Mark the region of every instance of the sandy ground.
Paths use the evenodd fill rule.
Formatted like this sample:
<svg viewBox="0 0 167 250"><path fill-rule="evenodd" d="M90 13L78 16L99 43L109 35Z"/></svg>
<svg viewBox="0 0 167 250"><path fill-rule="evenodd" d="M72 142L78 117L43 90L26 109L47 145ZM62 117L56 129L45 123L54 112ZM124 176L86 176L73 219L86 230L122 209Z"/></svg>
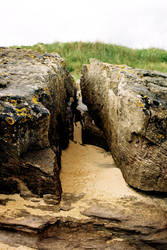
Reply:
<svg viewBox="0 0 167 250"><path fill-rule="evenodd" d="M30 248L25 246L13 247L10 246L6 244L0 243L0 250L36 250L34 248Z"/></svg>
<svg viewBox="0 0 167 250"><path fill-rule="evenodd" d="M84 193L86 199L110 200L111 197L119 198L125 196L134 196L138 198L142 198L143 197L127 185L122 176L121 170L117 168L110 153L107 152L101 148L90 145L81 146L81 130L79 122L75 128L74 139L77 143L71 142L69 147L63 152L62 157L62 164L61 179L63 192L77 193L75 194Z"/></svg>
<svg viewBox="0 0 167 250"><path fill-rule="evenodd" d="M155 202L164 206L166 211L167 207L166 204L161 197L152 199L151 195L145 195L136 191L128 186L124 180L121 171L115 165L111 155L102 149L91 145L81 145L81 129L79 123L75 129L75 140L77 143L71 141L69 146L62 154L62 168L60 176L63 190L61 206L66 206L68 201L72 204L70 209L60 209L59 213L54 205L51 205L52 213L48 209L48 204L46 204L43 198L37 198L23 199L19 194L9 195L0 194L0 200L8 200L5 206L0 204L0 217L4 218L21 220L20 215L23 211L36 216L50 216L54 217L59 216L66 217L70 216L79 219L85 219L86 217L81 214L81 210L89 206L90 201L96 200L104 202L110 202L110 200L126 197L136 199L143 199L149 203Z"/></svg>
<svg viewBox="0 0 167 250"><path fill-rule="evenodd" d="M9 195L0 194L0 200L3 201L7 200L6 205L0 204L0 216L1 220L18 224L21 224L36 228L40 227L44 222L39 220L35 221L33 216L37 216L34 218L45 218L48 220L62 217L65 218L65 217L79 220L81 223L87 220L89 218L82 213L85 209L90 207L91 204L95 204L99 201L107 204L115 202L115 205L122 198L127 198L144 201L148 204L149 203L160 206L167 212L167 201L161 197L157 198L138 192L128 186L123 178L120 170L115 165L111 155L102 149L91 145L87 145L83 146L81 142L81 129L79 123L75 129L75 140L77 143L71 141L69 146L62 154L62 168L60 176L63 190L62 199L58 211L56 206L47 204L43 198L33 197L35 198L23 199L19 194ZM24 246L22 242L18 247L13 247L4 236L0 234L0 250L11 250L16 249L20 250L23 249L27 250L34 249L31 244L31 248Z"/></svg>

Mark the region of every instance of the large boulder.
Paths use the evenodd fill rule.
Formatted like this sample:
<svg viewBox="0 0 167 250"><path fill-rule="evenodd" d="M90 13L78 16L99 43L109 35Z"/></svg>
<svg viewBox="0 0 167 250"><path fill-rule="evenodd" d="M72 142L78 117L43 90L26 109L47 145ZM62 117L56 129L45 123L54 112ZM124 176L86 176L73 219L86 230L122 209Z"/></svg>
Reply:
<svg viewBox="0 0 167 250"><path fill-rule="evenodd" d="M167 104L167 75L162 73L138 69L134 69L124 65L113 65L105 63L92 59L89 65L84 65L81 80L81 86L83 101L87 106L97 126L103 130L107 140L107 142L117 166L121 168L124 178L128 184L136 188L147 191L154 191L167 192Z"/></svg>
<svg viewBox="0 0 167 250"><path fill-rule="evenodd" d="M67 147L69 139L69 134L70 126L74 126L66 119L68 105L70 101L75 98L75 94L74 81L66 69L65 61L58 55L43 54L21 49L0 48L0 141L0 191L6 193L15 192L19 192L21 187L28 192L27 189L31 192L41 196L48 193L54 194L60 199L61 190L61 186L59 178L59 172L61 165L61 149ZM52 156L49 164L45 159L48 155ZM30 157L26 157L28 153Z"/></svg>

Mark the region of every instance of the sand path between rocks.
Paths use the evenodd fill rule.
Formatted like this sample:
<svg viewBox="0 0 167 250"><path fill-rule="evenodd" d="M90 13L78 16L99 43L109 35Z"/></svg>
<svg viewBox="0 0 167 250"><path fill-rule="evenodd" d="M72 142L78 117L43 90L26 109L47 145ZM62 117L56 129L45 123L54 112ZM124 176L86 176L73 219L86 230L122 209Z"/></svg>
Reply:
<svg viewBox="0 0 167 250"><path fill-rule="evenodd" d="M156 197L139 192L128 186L124 180L120 169L115 166L112 156L102 149L91 145L81 145L81 129L79 123L75 129L75 143L71 141L69 147L62 152L62 167L60 176L63 190L61 203L56 206L47 202L43 198L31 197L24 199L19 194L7 195L0 194L0 218L1 224L10 228L17 228L14 232L6 231L2 228L0 234L0 249L6 250L21 249L29 250L38 248L36 246L40 244L48 249L60 249L59 245L66 244L66 240L69 236L75 242L77 236L72 234L66 235L62 234L67 231L67 227L61 230L59 242L54 236L54 229L52 237L40 242L37 237L26 234L25 235L16 230L26 231L40 230L50 223L51 226L58 221L64 223L65 220L70 223L79 224L84 227L85 223L89 222L93 223L94 219L89 217L89 213L83 211L94 211L98 214L100 208L100 218L106 215L108 208L112 216L119 216L121 223L127 222L133 229L133 224L137 225L150 224L150 215L153 220L153 224L157 225L157 221L156 216L152 216L149 204L153 205L155 212L161 207L163 211L159 210L162 217L167 213L167 198ZM145 216L146 222L143 221L143 217L139 216L142 210L142 216ZM134 211L136 217L132 216ZM135 218L138 218L137 223ZM138 205L142 207L137 208ZM164 238L166 241L166 234ZM104 232L106 232L104 227Z"/></svg>
<svg viewBox="0 0 167 250"><path fill-rule="evenodd" d="M83 193L86 199L91 199L104 200L110 201L110 198L119 198L127 196L134 196L137 198L142 198L142 195L138 193L128 186L124 180L121 172L119 168L117 168L110 153L105 151L101 148L91 145L81 145L81 128L79 123L75 126L74 135L74 139L77 143L71 141L69 147L63 152L62 157L62 168L60 177L61 177L62 188L64 193L74 193L76 194Z"/></svg>

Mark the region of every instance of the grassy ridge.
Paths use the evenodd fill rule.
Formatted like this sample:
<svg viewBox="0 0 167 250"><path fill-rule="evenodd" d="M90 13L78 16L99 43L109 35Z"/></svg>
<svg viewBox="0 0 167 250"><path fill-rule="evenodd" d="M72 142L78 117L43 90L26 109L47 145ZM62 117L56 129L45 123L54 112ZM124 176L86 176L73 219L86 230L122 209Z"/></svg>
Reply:
<svg viewBox="0 0 167 250"><path fill-rule="evenodd" d="M83 64L89 63L89 58L96 58L104 62L115 64L126 64L132 67L137 68L149 69L158 71L167 72L167 51L153 48L149 49L144 49L140 50L136 49L131 49L126 47L109 44L105 44L100 42L92 43L79 42L63 43L57 42L52 44L37 44L33 46L22 46L22 47L35 50L41 52L56 52L62 56L65 60L67 64L68 69L76 79L80 78L81 70Z"/></svg>

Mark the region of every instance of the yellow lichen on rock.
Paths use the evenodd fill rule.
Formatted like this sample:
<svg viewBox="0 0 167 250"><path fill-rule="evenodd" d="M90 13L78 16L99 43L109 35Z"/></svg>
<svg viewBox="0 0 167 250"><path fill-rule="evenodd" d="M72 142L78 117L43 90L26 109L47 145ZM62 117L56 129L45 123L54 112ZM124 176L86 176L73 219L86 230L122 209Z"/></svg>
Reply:
<svg viewBox="0 0 167 250"><path fill-rule="evenodd" d="M17 104L17 100L13 99L12 98L9 102L13 105L16 106Z"/></svg>
<svg viewBox="0 0 167 250"><path fill-rule="evenodd" d="M157 137L159 139L163 139L164 137L164 135L162 134L158 134Z"/></svg>
<svg viewBox="0 0 167 250"><path fill-rule="evenodd" d="M6 117L5 120L9 125L13 125L15 122L15 120L11 117Z"/></svg>
<svg viewBox="0 0 167 250"><path fill-rule="evenodd" d="M35 94L32 98L32 102L36 104L38 104L38 96L36 95Z"/></svg>
<svg viewBox="0 0 167 250"><path fill-rule="evenodd" d="M33 59L35 58L35 55L33 54L27 54L27 56Z"/></svg>
<svg viewBox="0 0 167 250"><path fill-rule="evenodd" d="M18 109L20 108L16 108L15 110L17 114L17 116L21 117L20 116L22 117L22 121L23 123L27 121L28 117L30 120L32 117L31 113L30 112L27 108L23 107L25 108Z"/></svg>
<svg viewBox="0 0 167 250"><path fill-rule="evenodd" d="M61 62L62 67L66 67L66 63L63 59Z"/></svg>
<svg viewBox="0 0 167 250"><path fill-rule="evenodd" d="M138 107L143 108L144 108L144 104L140 101L138 101L137 104Z"/></svg>
<svg viewBox="0 0 167 250"><path fill-rule="evenodd" d="M0 76L4 76L2 77L8 76L8 73L6 72L2 72L1 74L0 72Z"/></svg>
<svg viewBox="0 0 167 250"><path fill-rule="evenodd" d="M125 65L120 65L120 68L124 69L125 67Z"/></svg>
<svg viewBox="0 0 167 250"><path fill-rule="evenodd" d="M104 70L108 71L110 69L108 65L106 64L103 65Z"/></svg>
<svg viewBox="0 0 167 250"><path fill-rule="evenodd" d="M49 88L45 87L44 89L44 93L48 95L49 96L50 96L50 92Z"/></svg>
<svg viewBox="0 0 167 250"><path fill-rule="evenodd" d="M132 70L128 70L129 73L131 74L135 74L135 71L131 69Z"/></svg>

